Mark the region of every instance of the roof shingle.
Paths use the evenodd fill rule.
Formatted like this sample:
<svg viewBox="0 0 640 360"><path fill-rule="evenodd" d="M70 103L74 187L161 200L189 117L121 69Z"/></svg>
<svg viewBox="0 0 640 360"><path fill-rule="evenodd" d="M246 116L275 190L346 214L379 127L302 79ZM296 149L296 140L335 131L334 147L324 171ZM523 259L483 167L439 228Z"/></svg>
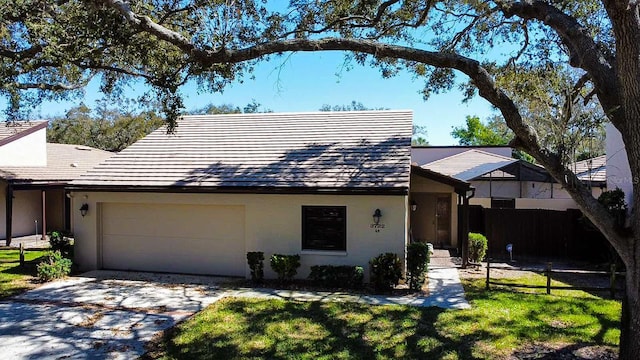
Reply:
<svg viewBox="0 0 640 360"><path fill-rule="evenodd" d="M277 113L188 116L181 118L174 134L167 134L164 126L91 170L72 184L80 186L203 187L245 187L384 188L408 188L410 169L410 143L412 127L412 111L361 111L357 112Z"/></svg>
<svg viewBox="0 0 640 360"><path fill-rule="evenodd" d="M33 167L2 167L0 170L0 178L16 183L51 183L49 182L64 183L69 182L112 155L113 153L89 147L77 145L63 144L47 143L47 166Z"/></svg>

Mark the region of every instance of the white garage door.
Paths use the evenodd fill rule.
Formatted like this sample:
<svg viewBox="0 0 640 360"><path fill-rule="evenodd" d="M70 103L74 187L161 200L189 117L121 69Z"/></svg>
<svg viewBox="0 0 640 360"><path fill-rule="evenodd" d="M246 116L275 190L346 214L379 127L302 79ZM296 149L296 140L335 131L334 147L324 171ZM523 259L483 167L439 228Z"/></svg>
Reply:
<svg viewBox="0 0 640 360"><path fill-rule="evenodd" d="M244 206L220 206L165 204L135 204L103 203L102 208L102 267L106 269L186 273L201 274L245 276Z"/></svg>

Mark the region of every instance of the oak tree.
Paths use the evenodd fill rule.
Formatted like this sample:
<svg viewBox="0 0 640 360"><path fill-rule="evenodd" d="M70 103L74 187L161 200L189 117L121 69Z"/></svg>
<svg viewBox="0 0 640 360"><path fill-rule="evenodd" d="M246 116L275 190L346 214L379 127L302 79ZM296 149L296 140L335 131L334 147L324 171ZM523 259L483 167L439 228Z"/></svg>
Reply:
<svg viewBox="0 0 640 360"><path fill-rule="evenodd" d="M498 110L515 136L511 144L533 156L569 193L587 217L601 230L626 265L626 291L623 303L620 358L633 360L640 352L640 218L637 211L622 225L599 203L567 167L567 130L582 119L571 114L577 101L600 107L608 120L622 133L633 178L640 178L640 30L640 4L636 1L604 0L495 1L465 0L291 0L288 5L255 0L56 0L4 0L0 5L0 79L0 91L9 101L8 117L18 119L24 106L46 99L76 96L91 78L100 78L102 91L117 94L125 84L140 80L148 84L154 96L159 99L171 125L182 108L180 87L190 80L198 84L203 91L216 91L250 73L258 61L290 52L344 51L354 63L379 68L384 78L405 70L424 80L423 96L461 86L468 96L479 95ZM552 96L550 101L520 94L543 94L549 81L556 81L553 69L576 72L570 89ZM546 120L555 124L552 138L543 138L535 128L537 118L528 116L530 102L545 107ZM640 186L634 183L633 208L640 206Z"/></svg>

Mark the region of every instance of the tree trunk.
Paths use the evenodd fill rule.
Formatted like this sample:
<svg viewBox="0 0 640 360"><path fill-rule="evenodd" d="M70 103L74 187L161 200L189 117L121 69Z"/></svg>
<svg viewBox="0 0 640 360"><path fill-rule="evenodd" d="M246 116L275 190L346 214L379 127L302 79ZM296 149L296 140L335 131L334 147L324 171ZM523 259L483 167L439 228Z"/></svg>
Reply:
<svg viewBox="0 0 640 360"><path fill-rule="evenodd" d="M638 359L640 355L640 302L639 291L640 278L638 277L639 265L637 263L627 265L626 272L626 289L622 304L621 328L620 343L620 350L619 359L630 360Z"/></svg>

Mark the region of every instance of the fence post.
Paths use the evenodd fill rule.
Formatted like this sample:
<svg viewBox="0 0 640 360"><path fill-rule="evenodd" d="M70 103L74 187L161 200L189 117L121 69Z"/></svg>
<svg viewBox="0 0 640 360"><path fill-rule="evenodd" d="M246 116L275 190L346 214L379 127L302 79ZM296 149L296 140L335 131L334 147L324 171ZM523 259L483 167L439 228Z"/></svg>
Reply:
<svg viewBox="0 0 640 360"><path fill-rule="evenodd" d="M612 263L610 267L611 274L610 275L610 294L612 299L615 299L615 290L616 274L616 264L614 263Z"/></svg>
<svg viewBox="0 0 640 360"><path fill-rule="evenodd" d="M490 260L491 262L490 258L487 258L487 266L486 283L486 290L489 290L490 288Z"/></svg>
<svg viewBox="0 0 640 360"><path fill-rule="evenodd" d="M551 275L552 263L550 262L547 263L546 272L547 282L546 289L546 293L549 294L551 293Z"/></svg>
<svg viewBox="0 0 640 360"><path fill-rule="evenodd" d="M25 259L24 252L24 248L23 243L20 243L19 258L20 266L23 267L24 265L24 257Z"/></svg>

